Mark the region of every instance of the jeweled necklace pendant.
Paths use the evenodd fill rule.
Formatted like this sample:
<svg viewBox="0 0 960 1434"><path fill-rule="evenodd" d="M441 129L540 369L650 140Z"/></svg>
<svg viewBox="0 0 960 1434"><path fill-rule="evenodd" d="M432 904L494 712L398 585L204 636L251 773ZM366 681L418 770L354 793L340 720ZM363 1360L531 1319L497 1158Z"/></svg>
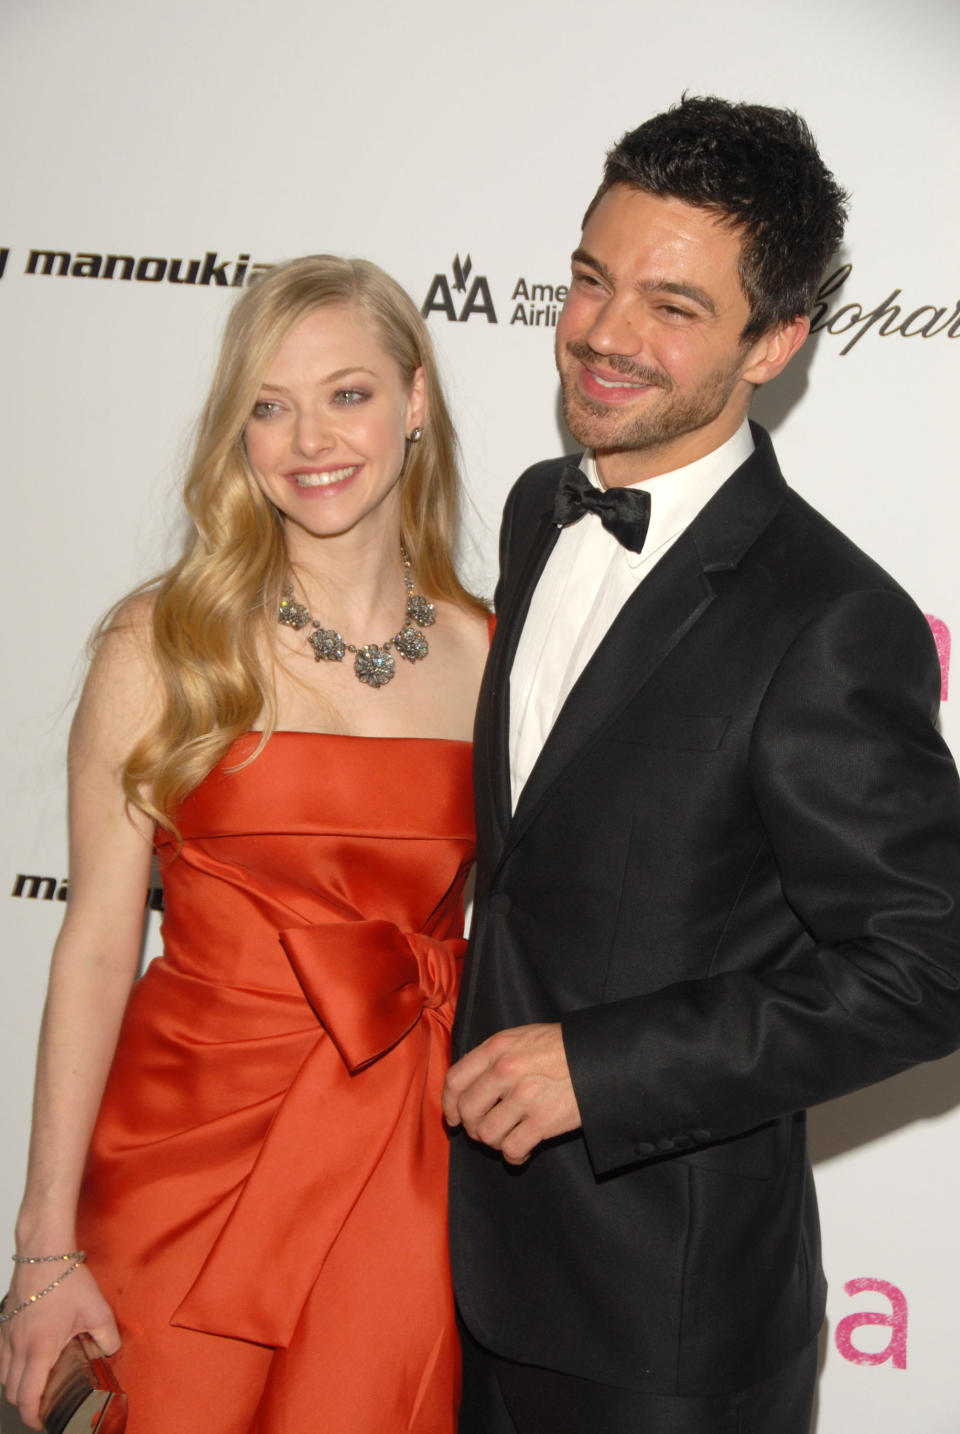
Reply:
<svg viewBox="0 0 960 1434"><path fill-rule="evenodd" d="M347 652L355 655L354 671L359 681L378 690L392 680L396 669L391 647L405 660L414 662L424 659L429 654L429 645L423 633L415 629L414 622L421 628L433 625L436 619L435 607L423 595L415 594L410 560L401 545L403 574L407 597L404 621L400 630L381 644L368 644L360 647L346 643L341 634L334 629L325 629L304 604L295 601L292 583L286 585L279 606L278 623L299 630L311 623L313 630L307 637L316 661L341 661Z"/></svg>
<svg viewBox="0 0 960 1434"><path fill-rule="evenodd" d="M316 661L341 661L346 651L346 646L340 634L334 630L329 630L317 626L307 639L314 651Z"/></svg>
<svg viewBox="0 0 960 1434"><path fill-rule="evenodd" d="M280 601L278 620L281 625L286 625L298 630L307 624L311 619L309 611L305 606L294 601L292 584L288 584Z"/></svg>
<svg viewBox="0 0 960 1434"><path fill-rule="evenodd" d="M395 663L389 652L389 641L382 648L374 643L355 650L354 672L360 681L377 689L389 683L395 674Z"/></svg>

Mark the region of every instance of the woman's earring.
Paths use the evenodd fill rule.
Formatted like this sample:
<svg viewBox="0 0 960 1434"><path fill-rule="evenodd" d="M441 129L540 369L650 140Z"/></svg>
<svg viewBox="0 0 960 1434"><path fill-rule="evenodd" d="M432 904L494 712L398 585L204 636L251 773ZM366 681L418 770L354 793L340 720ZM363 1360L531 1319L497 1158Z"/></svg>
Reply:
<svg viewBox="0 0 960 1434"><path fill-rule="evenodd" d="M409 436L407 441L411 443L417 443L421 440L422 434L422 429L418 426L414 428Z"/></svg>

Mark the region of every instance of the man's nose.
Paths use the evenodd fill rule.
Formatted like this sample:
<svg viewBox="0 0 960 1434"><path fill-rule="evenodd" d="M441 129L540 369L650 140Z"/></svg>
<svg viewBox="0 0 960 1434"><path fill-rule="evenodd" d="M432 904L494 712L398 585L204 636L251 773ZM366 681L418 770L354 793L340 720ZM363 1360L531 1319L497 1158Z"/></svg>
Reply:
<svg viewBox="0 0 960 1434"><path fill-rule="evenodd" d="M598 353L606 355L620 355L637 358L645 349L645 336L642 315L635 305L630 304L627 300L612 296L596 314L593 325L585 336L587 343Z"/></svg>

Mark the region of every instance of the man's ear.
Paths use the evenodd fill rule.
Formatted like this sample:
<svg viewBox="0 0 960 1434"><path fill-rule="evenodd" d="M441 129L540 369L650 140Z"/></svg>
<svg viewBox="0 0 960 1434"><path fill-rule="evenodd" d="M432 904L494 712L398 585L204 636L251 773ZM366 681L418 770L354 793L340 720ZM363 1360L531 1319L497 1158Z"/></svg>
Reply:
<svg viewBox="0 0 960 1434"><path fill-rule="evenodd" d="M760 337L751 348L746 366L741 372L741 378L754 385L761 385L776 377L785 367L802 346L810 332L810 319L806 316L797 316Z"/></svg>

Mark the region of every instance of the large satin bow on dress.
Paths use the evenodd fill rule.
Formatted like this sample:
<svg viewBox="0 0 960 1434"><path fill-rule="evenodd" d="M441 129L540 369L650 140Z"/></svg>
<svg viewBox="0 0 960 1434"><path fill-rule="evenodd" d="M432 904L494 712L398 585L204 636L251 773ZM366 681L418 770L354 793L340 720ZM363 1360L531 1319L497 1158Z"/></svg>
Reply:
<svg viewBox="0 0 960 1434"><path fill-rule="evenodd" d="M255 1162L220 1233L172 1322L178 1325L273 1346L288 1345L306 1299L353 1208L389 1145L401 1140L414 1186L446 1181L447 1143L440 1102L460 966L467 943L461 939L437 939L420 932L404 932L386 920L317 923L284 931L278 936L323 1030L280 1103ZM291 1149L300 1153L291 1167Z"/></svg>

